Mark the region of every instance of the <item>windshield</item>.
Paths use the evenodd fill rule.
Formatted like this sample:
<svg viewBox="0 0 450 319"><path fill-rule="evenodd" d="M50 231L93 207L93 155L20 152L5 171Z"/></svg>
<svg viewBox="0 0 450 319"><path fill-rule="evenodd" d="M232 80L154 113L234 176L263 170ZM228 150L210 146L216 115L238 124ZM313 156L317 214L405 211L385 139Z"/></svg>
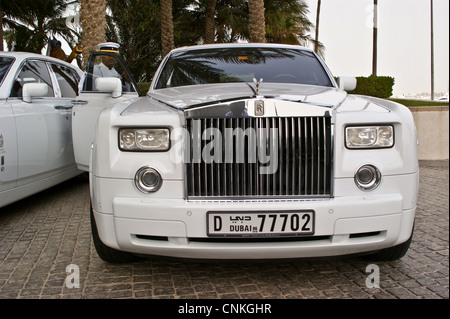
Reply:
<svg viewBox="0 0 450 319"><path fill-rule="evenodd" d="M3 81L3 80L14 60L14 58L4 57L0 57L0 86L2 85Z"/></svg>
<svg viewBox="0 0 450 319"><path fill-rule="evenodd" d="M290 83L326 86L333 86L329 76L320 62L311 51L281 48L240 48L220 48L196 50L175 53L171 55L163 69L156 85L156 89L192 85L215 83L244 82L253 82L254 77L258 81L262 78L264 83L270 82L275 83Z"/></svg>

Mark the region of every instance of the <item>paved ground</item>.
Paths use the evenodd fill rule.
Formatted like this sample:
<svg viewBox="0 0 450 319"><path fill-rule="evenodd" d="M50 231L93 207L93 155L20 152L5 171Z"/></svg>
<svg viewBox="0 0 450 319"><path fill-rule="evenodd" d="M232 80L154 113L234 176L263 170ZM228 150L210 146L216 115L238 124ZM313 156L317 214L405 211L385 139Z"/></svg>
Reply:
<svg viewBox="0 0 450 319"><path fill-rule="evenodd" d="M422 163L421 168L421 185L414 240L408 253L401 261L377 263L380 276L379 288L368 288L365 283L368 277L377 273L372 269L366 273L369 262L361 258L340 258L269 262L198 262L162 259L145 260L125 265L113 265L103 262L97 255L91 241L88 202L88 184L83 180L78 178L14 204L0 210L0 298L159 298L214 299L231 298L282 299L286 298L399 299L421 298L430 299L449 299L449 165L439 166ZM79 289L74 277L79 272Z"/></svg>

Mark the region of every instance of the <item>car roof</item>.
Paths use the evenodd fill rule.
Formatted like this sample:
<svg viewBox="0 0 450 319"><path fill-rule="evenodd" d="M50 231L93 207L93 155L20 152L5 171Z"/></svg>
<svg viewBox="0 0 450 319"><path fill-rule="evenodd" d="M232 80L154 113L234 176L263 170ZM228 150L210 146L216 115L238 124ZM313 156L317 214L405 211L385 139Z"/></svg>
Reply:
<svg viewBox="0 0 450 319"><path fill-rule="evenodd" d="M76 65L68 63L65 61L48 56L41 54L27 52L13 51L14 52L6 51L2 51L4 52L0 52L0 56L4 56L13 57L20 63L25 59L34 58L64 64L70 66L74 68L79 69Z"/></svg>
<svg viewBox="0 0 450 319"><path fill-rule="evenodd" d="M251 47L258 48L272 48L299 49L314 52L311 49L298 45L281 44L271 43L216 43L214 44L208 44L188 46L177 48L170 52L178 52L196 50L208 49L231 48L247 48Z"/></svg>
<svg viewBox="0 0 450 319"><path fill-rule="evenodd" d="M14 76L24 61L28 59L33 59L61 64L65 66L69 67L75 70L79 75L81 77L83 73L81 69L76 66L76 65L68 63L62 60L50 57L45 55L27 52L19 52L15 51L11 52L2 51L0 53L0 57L8 57L16 59L8 72L7 78L3 79L3 83L0 87L0 99L4 99L8 97L10 92L9 93L10 87L5 85L5 81L9 82L12 76Z"/></svg>

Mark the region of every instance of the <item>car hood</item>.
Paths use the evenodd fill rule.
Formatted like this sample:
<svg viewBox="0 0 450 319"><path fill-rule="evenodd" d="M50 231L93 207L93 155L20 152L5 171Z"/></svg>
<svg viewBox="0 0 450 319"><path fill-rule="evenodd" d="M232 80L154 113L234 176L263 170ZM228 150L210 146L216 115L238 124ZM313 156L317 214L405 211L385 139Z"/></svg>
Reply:
<svg viewBox="0 0 450 319"><path fill-rule="evenodd" d="M192 86L187 86L154 90L148 92L148 96L161 102L177 108L184 109L196 106L205 105L219 102L253 98L256 97L254 84L246 83L230 83L228 84L211 84ZM333 107L343 102L347 96L347 93L331 87L325 87L308 85L269 83L262 83L257 97L266 98L273 98L296 102L301 102L313 104L320 106Z"/></svg>
<svg viewBox="0 0 450 319"><path fill-rule="evenodd" d="M308 113L312 116L321 116L328 113L331 108L339 112L361 112L359 111L382 113L388 112L393 107L394 103L384 100L376 99L364 96L350 95L346 92L333 87L326 87L307 85L271 83L262 83L257 96L255 95L254 86L248 83L229 83L227 84L211 84L151 90L147 93L147 97L129 105L122 115L129 115L139 113L146 113L170 107L183 110L192 116L197 114L195 110L200 109L203 116L209 114L225 116L230 110L230 105L240 103L239 101L245 100L249 101L246 107L254 108L254 100L263 98L267 99L265 115L284 116L295 116ZM211 113L205 112L206 108L212 108ZM298 104L304 107L298 108ZM150 99L150 104L146 100Z"/></svg>

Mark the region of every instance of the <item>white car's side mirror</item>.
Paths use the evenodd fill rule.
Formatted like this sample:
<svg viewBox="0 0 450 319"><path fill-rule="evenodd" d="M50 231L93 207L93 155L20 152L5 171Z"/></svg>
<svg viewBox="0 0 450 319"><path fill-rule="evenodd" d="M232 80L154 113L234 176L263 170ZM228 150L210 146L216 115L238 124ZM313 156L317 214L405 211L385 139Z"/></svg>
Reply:
<svg viewBox="0 0 450 319"><path fill-rule="evenodd" d="M356 77L338 77L338 80L337 78L338 85L341 90L350 91L354 90L355 89L357 84L357 80Z"/></svg>
<svg viewBox="0 0 450 319"><path fill-rule="evenodd" d="M24 102L31 103L32 101L32 97L42 97L47 95L48 91L48 85L45 83L25 83L22 89L22 97Z"/></svg>
<svg viewBox="0 0 450 319"><path fill-rule="evenodd" d="M98 91L106 92L110 92L112 93L112 97L115 98L120 97L122 94L122 84L120 79L112 77L102 77L95 79L95 86Z"/></svg>

